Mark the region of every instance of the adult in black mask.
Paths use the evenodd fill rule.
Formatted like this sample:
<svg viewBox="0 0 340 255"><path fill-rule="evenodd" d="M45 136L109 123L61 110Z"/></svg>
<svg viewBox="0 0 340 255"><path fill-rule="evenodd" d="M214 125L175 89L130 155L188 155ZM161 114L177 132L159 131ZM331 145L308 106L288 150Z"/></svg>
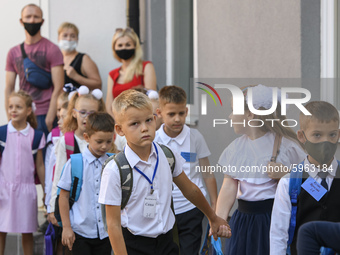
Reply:
<svg viewBox="0 0 340 255"><path fill-rule="evenodd" d="M16 77L18 74L20 88L30 94L36 105L36 114L38 122L38 129L43 131L46 136L51 129L56 118L57 104L57 97L61 92L64 84L63 65L63 56L58 46L54 44L47 39L42 37L40 29L44 22L43 15L41 8L34 4L28 4L22 9L20 23L25 30L25 40L23 46L25 52L28 58L41 69L51 74L51 78L48 83L48 88L44 89L28 82L24 72L23 59L23 54L21 50L21 45L17 45L10 50L7 56L6 71L6 79L5 98L8 99L10 94L14 91ZM8 100L5 100L6 110L8 105Z"/></svg>
<svg viewBox="0 0 340 255"><path fill-rule="evenodd" d="M139 39L133 29L128 27L124 29L120 28L116 29L116 32L113 37L112 44L113 55L118 61L122 63L122 66L109 72L107 87L106 107L108 112L112 115L111 106L114 98L116 97L125 90L133 88L144 88L148 90L156 90L156 76L153 64L149 61L143 61L142 58L143 53L140 44Z"/></svg>

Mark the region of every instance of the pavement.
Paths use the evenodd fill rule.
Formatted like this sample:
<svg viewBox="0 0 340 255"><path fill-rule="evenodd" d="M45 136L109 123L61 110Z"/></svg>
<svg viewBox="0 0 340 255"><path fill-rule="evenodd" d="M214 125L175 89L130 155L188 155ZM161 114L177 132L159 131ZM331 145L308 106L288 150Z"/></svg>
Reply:
<svg viewBox="0 0 340 255"><path fill-rule="evenodd" d="M21 239L21 234L15 233L8 233L7 236L6 240L5 255L24 255L22 248ZM33 233L34 241L34 255L41 255L45 254L44 245L44 237L43 233L38 232L34 232L36 233ZM38 211L38 224L40 225L45 222L44 211L40 209Z"/></svg>

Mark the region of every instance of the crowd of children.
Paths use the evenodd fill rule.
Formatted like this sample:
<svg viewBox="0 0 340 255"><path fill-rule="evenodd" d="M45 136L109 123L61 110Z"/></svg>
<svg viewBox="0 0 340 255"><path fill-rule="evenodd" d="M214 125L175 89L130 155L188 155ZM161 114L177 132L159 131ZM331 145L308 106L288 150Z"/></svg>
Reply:
<svg viewBox="0 0 340 255"><path fill-rule="evenodd" d="M101 91L97 89L90 91L85 85L73 92L65 92L58 97L58 126L47 136L45 163L42 150L46 144L44 134L36 130L35 107L30 96L22 91L12 93L9 99L8 112L11 121L0 129L1 150L0 175L0 255L4 253L7 232L21 232L24 254L32 254L33 234L37 229L37 196L35 186L36 181L40 181L45 192L44 202L47 206L48 220L54 224L59 242L56 254L64 254L70 251L74 254L111 254L111 250L116 254L198 254L202 236L202 221L205 214L211 226L210 233L214 238L225 237L224 254L258 255L297 254L297 248L303 250L305 244L297 234L303 224L313 221L325 221L340 222L340 203L337 197L340 173L339 164L334 156L339 138L339 114L335 107L324 101L310 102L304 106L312 115L300 114L300 128L297 132L278 124L254 125L250 126L234 125L234 132L240 136L227 146L219 158L219 165L224 166L232 165L239 169L243 166L294 166L286 176L261 171L251 172L227 172L218 195L216 180L211 172L202 173L195 171L196 167L209 166L210 151L201 133L185 124L188 111L185 91L177 86L165 86L158 93L154 91L145 93L133 89L122 92L112 103L112 117L106 110ZM230 114L229 118L235 122L261 121L267 119L284 120L279 107L271 115L257 116L248 109L248 93L251 88L254 95L271 95L271 88L262 85L243 87L245 115ZM272 98L260 97L252 99L257 110L267 110L272 104ZM237 197L238 205L228 224L227 220ZM120 137L120 151L113 145L116 137ZM210 203L205 199L208 194Z"/></svg>

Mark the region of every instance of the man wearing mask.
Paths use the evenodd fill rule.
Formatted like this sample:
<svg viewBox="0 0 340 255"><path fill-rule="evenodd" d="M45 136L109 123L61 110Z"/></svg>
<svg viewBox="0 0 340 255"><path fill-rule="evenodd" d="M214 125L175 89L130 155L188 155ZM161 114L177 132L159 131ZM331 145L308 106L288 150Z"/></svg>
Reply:
<svg viewBox="0 0 340 255"><path fill-rule="evenodd" d="M20 79L19 84L21 89L27 92L31 95L36 106L36 114L38 122L38 129L42 130L47 137L48 132L52 129L53 123L56 117L57 105L57 98L61 91L64 84L63 61L63 56L58 46L41 36L40 28L44 21L42 11L39 6L32 4L28 4L22 9L20 22L25 30L25 40L23 45L24 53L20 44L10 49L7 56L6 69L5 106L7 110L8 106L8 99L10 94L14 91L16 76L18 73ZM25 71L23 61L25 52L30 60L36 65L38 70L52 76L47 83L46 87L42 88L27 81L28 77Z"/></svg>

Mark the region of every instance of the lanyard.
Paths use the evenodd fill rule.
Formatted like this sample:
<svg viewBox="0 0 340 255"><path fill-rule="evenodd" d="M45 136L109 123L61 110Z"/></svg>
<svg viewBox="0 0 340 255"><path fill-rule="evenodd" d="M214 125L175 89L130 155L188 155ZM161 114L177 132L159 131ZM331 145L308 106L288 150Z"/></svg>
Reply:
<svg viewBox="0 0 340 255"><path fill-rule="evenodd" d="M152 180L151 180L140 170L135 166L136 167L134 167L136 171L140 173L149 183L151 186L151 193L152 195L154 191L153 187L153 183L155 176L155 175L157 171L159 159L158 152L157 148L154 143L152 144L154 145L156 152L157 158L155 167L154 172L152 178Z"/></svg>

